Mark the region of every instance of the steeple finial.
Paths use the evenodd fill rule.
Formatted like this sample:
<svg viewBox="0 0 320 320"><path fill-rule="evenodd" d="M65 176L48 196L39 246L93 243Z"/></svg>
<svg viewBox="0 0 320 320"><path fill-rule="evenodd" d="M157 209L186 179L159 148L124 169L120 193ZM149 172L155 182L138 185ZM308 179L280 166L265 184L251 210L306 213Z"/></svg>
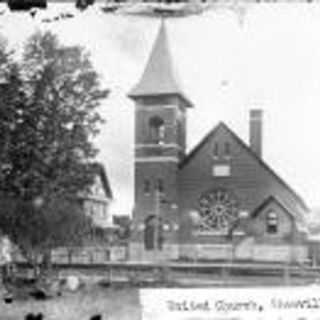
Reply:
<svg viewBox="0 0 320 320"><path fill-rule="evenodd" d="M142 76L137 85L133 88L129 94L129 97L133 98L164 95L179 95L186 101L189 106L193 104L186 98L181 89L176 77L169 48L165 19L162 18L160 24L160 28L147 63Z"/></svg>

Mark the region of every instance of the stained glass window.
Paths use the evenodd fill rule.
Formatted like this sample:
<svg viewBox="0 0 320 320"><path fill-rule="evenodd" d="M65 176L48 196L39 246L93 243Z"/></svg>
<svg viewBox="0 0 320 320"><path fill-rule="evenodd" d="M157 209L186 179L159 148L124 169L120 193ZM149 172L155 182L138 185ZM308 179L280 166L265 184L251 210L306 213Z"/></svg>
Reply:
<svg viewBox="0 0 320 320"><path fill-rule="evenodd" d="M230 228L233 224L238 218L239 211L237 202L235 198L229 193L225 190L218 189L205 194L200 197L199 202L200 216L201 218L200 231L215 231L223 233L227 233Z"/></svg>

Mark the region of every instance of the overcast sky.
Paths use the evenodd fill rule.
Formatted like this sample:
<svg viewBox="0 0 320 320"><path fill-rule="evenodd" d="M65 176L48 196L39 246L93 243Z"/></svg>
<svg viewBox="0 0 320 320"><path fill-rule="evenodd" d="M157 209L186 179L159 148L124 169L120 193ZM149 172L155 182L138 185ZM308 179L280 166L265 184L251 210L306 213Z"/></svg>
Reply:
<svg viewBox="0 0 320 320"><path fill-rule="evenodd" d="M248 113L250 108L260 107L264 109L264 127L263 156L267 163L299 193L311 207L320 207L320 4L256 4L248 6L243 24L234 12L228 9L211 10L202 15L167 20L167 28L173 59L186 93L196 106L193 110L188 110L188 150L196 145L208 131L220 121L224 121L246 142L248 137ZM63 43L84 45L92 55L92 60L102 78L103 83L111 89L111 94L101 107L101 112L107 121L96 142L100 150L99 159L105 164L115 197L113 212L120 214L130 213L133 205L132 173L133 169L133 103L125 96L140 77L159 27L159 19L143 17L103 14L97 6L77 15L72 19L46 24L41 22L42 18L52 17L68 8L68 11L75 12L72 4L64 5L51 4L49 9L36 15L34 20L26 13L6 13L0 16L0 30L9 40L11 45L20 46L35 29L49 29L57 33Z"/></svg>

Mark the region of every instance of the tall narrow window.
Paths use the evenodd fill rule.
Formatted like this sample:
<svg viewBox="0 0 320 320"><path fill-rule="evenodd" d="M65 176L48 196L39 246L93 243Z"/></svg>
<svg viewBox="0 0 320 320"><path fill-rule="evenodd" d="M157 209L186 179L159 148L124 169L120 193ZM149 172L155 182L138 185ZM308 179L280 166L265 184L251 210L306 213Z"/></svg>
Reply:
<svg viewBox="0 0 320 320"><path fill-rule="evenodd" d="M155 246L155 228L154 217L152 216L150 216L146 218L144 224L145 224L144 237L144 245L146 250L153 250Z"/></svg>
<svg viewBox="0 0 320 320"><path fill-rule="evenodd" d="M157 221L155 216L149 216L145 219L144 226L145 224L144 235L144 246L146 250L152 250L157 249L162 250L163 248L164 237L163 233L162 222L160 219Z"/></svg>
<svg viewBox="0 0 320 320"><path fill-rule="evenodd" d="M226 142L224 146L224 152L225 156L230 156L230 143L228 142Z"/></svg>
<svg viewBox="0 0 320 320"><path fill-rule="evenodd" d="M159 128L159 142L163 142L165 137L165 129L164 122Z"/></svg>
<svg viewBox="0 0 320 320"><path fill-rule="evenodd" d="M214 142L213 151L213 155L214 157L218 157L219 153L219 146L217 142L215 144Z"/></svg>
<svg viewBox="0 0 320 320"><path fill-rule="evenodd" d="M157 191L158 189L159 193L163 193L164 192L164 188L163 181L162 179L158 179L157 182Z"/></svg>
<svg viewBox="0 0 320 320"><path fill-rule="evenodd" d="M157 116L154 117L153 117L149 120L149 124L150 136L151 142L156 144L160 144L164 142L165 134L165 129L164 120L161 118Z"/></svg>
<svg viewBox="0 0 320 320"><path fill-rule="evenodd" d="M144 181L144 194L149 195L150 193L151 184L150 186L150 180L146 179Z"/></svg>
<svg viewBox="0 0 320 320"><path fill-rule="evenodd" d="M266 218L267 219L266 223L267 233L272 234L276 234L278 231L278 216L276 212L272 211L269 211Z"/></svg>

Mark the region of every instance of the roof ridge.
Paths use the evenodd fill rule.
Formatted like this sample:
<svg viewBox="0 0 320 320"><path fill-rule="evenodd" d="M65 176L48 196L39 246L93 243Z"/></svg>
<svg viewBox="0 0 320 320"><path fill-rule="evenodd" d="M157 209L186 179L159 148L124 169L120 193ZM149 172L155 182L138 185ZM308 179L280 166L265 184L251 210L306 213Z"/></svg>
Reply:
<svg viewBox="0 0 320 320"><path fill-rule="evenodd" d="M103 163L98 161L94 161L93 165L98 172L96 173L100 174L100 177L102 180L103 185L106 192L110 198L111 200L113 197L113 193L111 188L109 179L107 173L106 169Z"/></svg>
<svg viewBox="0 0 320 320"><path fill-rule="evenodd" d="M226 126L227 127L225 123L221 121L211 129L200 141L186 156L180 163L179 166L180 169L185 166L198 151L207 141L211 136L215 134L215 131L217 131L219 127L224 126Z"/></svg>
<svg viewBox="0 0 320 320"><path fill-rule="evenodd" d="M271 194L272 195L267 196L257 207L252 210L251 214L253 217L257 215L258 211L259 211L263 208L269 203L272 201L276 202L278 204L284 208L287 211L291 214L289 209L278 199L279 198L275 196Z"/></svg>

